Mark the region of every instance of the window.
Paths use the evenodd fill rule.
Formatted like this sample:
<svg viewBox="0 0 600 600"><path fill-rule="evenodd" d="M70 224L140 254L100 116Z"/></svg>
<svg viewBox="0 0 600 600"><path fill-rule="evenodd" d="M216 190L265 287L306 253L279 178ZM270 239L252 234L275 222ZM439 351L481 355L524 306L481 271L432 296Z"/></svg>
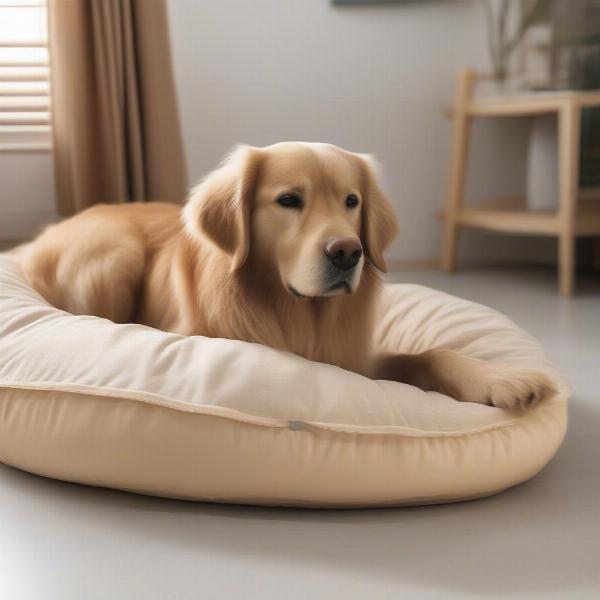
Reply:
<svg viewBox="0 0 600 600"><path fill-rule="evenodd" d="M0 150L50 149L49 80L49 63L47 43L47 17L46 0L0 0Z"/></svg>

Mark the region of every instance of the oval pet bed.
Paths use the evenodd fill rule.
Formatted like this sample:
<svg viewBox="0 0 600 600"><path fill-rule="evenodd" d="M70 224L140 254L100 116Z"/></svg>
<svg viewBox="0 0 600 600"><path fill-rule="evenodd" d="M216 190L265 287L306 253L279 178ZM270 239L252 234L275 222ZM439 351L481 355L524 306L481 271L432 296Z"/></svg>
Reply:
<svg viewBox="0 0 600 600"><path fill-rule="evenodd" d="M524 481L536 474L552 457L565 434L568 387L548 362L539 344L507 318L485 307L416 285L389 285L382 299L374 344L383 350L418 352L439 345L474 357L544 370L556 385L558 395L529 412L518 413L478 404L458 402L446 396L389 381L374 381L336 367L313 362L259 345L230 340L180 336L133 324L118 325L96 317L70 315L47 304L26 282L11 256L0 256L0 462L52 478L161 496L210 501L276 505L347 507L437 503L486 496Z"/></svg>

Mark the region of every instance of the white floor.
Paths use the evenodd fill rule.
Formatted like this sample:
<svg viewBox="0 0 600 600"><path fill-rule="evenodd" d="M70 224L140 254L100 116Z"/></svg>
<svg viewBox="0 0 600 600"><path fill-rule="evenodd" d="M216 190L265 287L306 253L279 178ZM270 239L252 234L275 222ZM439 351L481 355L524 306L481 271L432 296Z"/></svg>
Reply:
<svg viewBox="0 0 600 600"><path fill-rule="evenodd" d="M270 509L197 504L148 498L52 481L22 473L0 465L0 598L9 600L176 599L248 598L272 599L344 599L485 597L554 598L600 598L600 279L585 281L573 301L557 297L553 272L541 270L500 271L463 272L451 278L434 272L406 273L393 279L423 283L499 308L543 341L574 387L569 431L564 445L550 465L532 481L494 497L466 503L431 507L357 511L325 511Z"/></svg>

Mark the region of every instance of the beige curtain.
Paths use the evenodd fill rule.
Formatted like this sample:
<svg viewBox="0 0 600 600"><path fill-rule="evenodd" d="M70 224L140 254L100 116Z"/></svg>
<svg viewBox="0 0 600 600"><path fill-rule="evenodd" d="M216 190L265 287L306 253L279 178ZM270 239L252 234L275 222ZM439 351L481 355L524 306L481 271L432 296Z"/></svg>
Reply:
<svg viewBox="0 0 600 600"><path fill-rule="evenodd" d="M185 196L187 181L171 61L165 0L49 0L49 37L51 68L51 85L57 207L60 214L72 214L96 203L159 200L180 202Z"/></svg>

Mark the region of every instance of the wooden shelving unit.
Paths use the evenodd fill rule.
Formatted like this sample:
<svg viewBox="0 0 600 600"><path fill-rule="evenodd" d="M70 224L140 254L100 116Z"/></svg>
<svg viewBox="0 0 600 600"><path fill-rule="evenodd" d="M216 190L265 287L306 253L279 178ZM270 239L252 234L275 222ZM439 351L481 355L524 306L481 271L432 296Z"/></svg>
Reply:
<svg viewBox="0 0 600 600"><path fill-rule="evenodd" d="M460 74L452 115L453 133L450 163L450 175L445 208L443 212L444 232L440 267L448 273L456 269L458 237L462 229L471 228L500 233L557 237L559 241L559 291L565 295L571 295L574 287L575 238L585 236L600 236L600 204L579 206L579 156L581 108L600 106L600 92L548 92L477 98L473 94L477 74L468 69ZM529 116L556 112L559 124L559 205L556 211L550 212L527 211L524 199L511 199L478 206L465 205L464 194L471 123L473 119L482 117Z"/></svg>

